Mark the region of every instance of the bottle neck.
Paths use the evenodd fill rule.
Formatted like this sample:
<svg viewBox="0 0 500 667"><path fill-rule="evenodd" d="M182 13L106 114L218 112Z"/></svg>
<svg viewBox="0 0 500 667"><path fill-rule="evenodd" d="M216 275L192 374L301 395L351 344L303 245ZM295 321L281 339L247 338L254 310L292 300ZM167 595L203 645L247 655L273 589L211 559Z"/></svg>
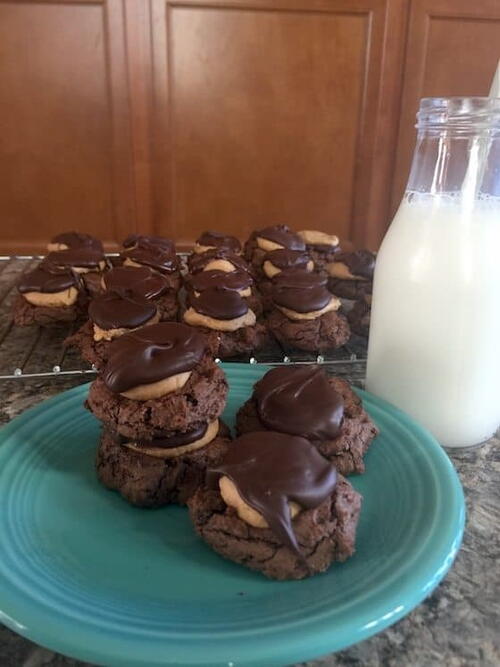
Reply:
<svg viewBox="0 0 500 667"><path fill-rule="evenodd" d="M433 194L450 194L470 197L500 196L500 132L489 130L458 132L442 128L419 130L406 192L415 192Z"/></svg>

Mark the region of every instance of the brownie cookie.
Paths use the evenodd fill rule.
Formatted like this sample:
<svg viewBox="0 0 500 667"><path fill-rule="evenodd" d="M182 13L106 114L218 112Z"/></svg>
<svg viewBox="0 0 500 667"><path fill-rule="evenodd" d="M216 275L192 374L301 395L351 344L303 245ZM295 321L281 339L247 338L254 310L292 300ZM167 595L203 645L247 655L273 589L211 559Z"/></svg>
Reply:
<svg viewBox="0 0 500 667"><path fill-rule="evenodd" d="M347 382L340 378L329 377L320 366L287 366L271 369L255 386L251 398L239 409L236 420L237 435L255 431L273 430L306 437L343 475L364 472L365 468L363 458L371 443L378 433L378 429L363 408L361 400L352 390Z"/></svg>
<svg viewBox="0 0 500 667"><path fill-rule="evenodd" d="M223 371L212 359L208 342L197 330L184 324L172 323L159 323L122 336L110 344L107 363L100 376L91 385L86 406L112 430L130 438L151 439L156 431L166 429L184 432L191 430L201 422L212 421L219 417L224 408L228 387Z"/></svg>
<svg viewBox="0 0 500 667"><path fill-rule="evenodd" d="M198 254L194 253L188 258L187 263L189 274L196 274L202 271L217 270L227 272L238 270L249 272L250 268L246 261L240 256L224 248L219 248L206 251Z"/></svg>
<svg viewBox="0 0 500 667"><path fill-rule="evenodd" d="M59 234L53 237L47 245L47 251L49 252L87 247L98 251L103 252L103 246L101 241L87 234L72 231Z"/></svg>
<svg viewBox="0 0 500 667"><path fill-rule="evenodd" d="M105 487L120 492L122 497L132 504L141 507L159 507L173 503L184 504L204 481L206 469L220 463L230 444L229 428L222 422L215 422L215 435L208 435L208 442L200 446L196 445L202 441L208 429L206 423L189 434L174 434L167 438L157 438L153 440L154 446L149 442L129 443L127 439L106 428L102 432L96 460L96 469L98 478Z"/></svg>
<svg viewBox="0 0 500 667"><path fill-rule="evenodd" d="M44 325L60 322L69 322L74 321L84 313L86 301L82 292L79 276L69 269L60 268L48 262L44 262L33 270L23 275L18 283L17 288L19 293L13 304L13 320L16 325L26 326L34 323Z"/></svg>
<svg viewBox="0 0 500 667"><path fill-rule="evenodd" d="M305 251L305 245L304 241L286 225L276 225L252 232L244 247L244 257L257 272L262 266L265 254L273 250L284 249L299 251Z"/></svg>
<svg viewBox="0 0 500 667"><path fill-rule="evenodd" d="M209 250L220 249L225 249L232 253L239 254L241 253L241 243L236 237L224 234L214 231L205 231L196 241L193 250L194 253L198 254L203 253Z"/></svg>
<svg viewBox="0 0 500 667"><path fill-rule="evenodd" d="M152 245L149 241L138 240L136 244L122 251L121 256L124 266L145 266L161 273L168 282L168 287L176 291L181 287L180 262L174 250L160 245Z"/></svg>
<svg viewBox="0 0 500 667"><path fill-rule="evenodd" d="M245 299L249 307L255 314L258 319L262 314L262 305L261 298L254 285L254 281L251 275L246 271L240 269L230 272L213 269L199 272L193 275L188 275L185 280L185 286L188 294L197 296L208 289L215 288L234 290Z"/></svg>
<svg viewBox="0 0 500 667"><path fill-rule="evenodd" d="M362 298L365 294L372 294L373 276L375 265L375 254L367 250L360 250L353 252L343 252L339 253L335 256L334 261L326 266L326 270L329 276L328 287L333 294L339 297L355 300Z"/></svg>
<svg viewBox="0 0 500 667"><path fill-rule="evenodd" d="M127 289L153 302L159 310L160 321L174 321L178 318L179 305L176 289L171 289L171 282L168 277L146 266L116 266L102 276L102 284L105 289Z"/></svg>
<svg viewBox="0 0 500 667"><path fill-rule="evenodd" d="M262 432L242 436L231 444L221 463L208 472L207 484L199 488L187 503L195 529L211 548L224 557L277 580L300 579L324 571L336 560L343 561L354 553L355 536L362 498L343 477L337 475L334 467L305 439L278 433Z"/></svg>
<svg viewBox="0 0 500 667"><path fill-rule="evenodd" d="M319 271L324 271L329 263L333 262L336 254L340 251L339 238L334 235L330 235L320 231L312 230L302 230L297 233L305 243L307 252L309 253L314 263L315 269Z"/></svg>
<svg viewBox="0 0 500 667"><path fill-rule="evenodd" d="M49 265L72 271L79 274L85 274L91 272L100 272L104 270L106 266L106 260L103 251L90 246L82 246L73 248L51 252L42 261L41 266L45 266Z"/></svg>
<svg viewBox="0 0 500 667"><path fill-rule="evenodd" d="M159 236L155 236L132 234L125 238L122 244L125 249L131 249L136 247L139 245L150 245L159 247L166 251L175 253L175 246L174 241L168 238Z"/></svg>
<svg viewBox="0 0 500 667"><path fill-rule="evenodd" d="M315 352L339 347L345 344L350 336L349 325L344 315L337 313L342 303L326 289L327 279L318 274L300 270L282 272L274 277L271 292L273 311L268 315L267 322L269 330L281 343L303 350Z"/></svg>
<svg viewBox="0 0 500 667"><path fill-rule="evenodd" d="M200 292L192 291L189 295L189 306L183 316L184 321L191 326L196 327L208 337L210 341L217 341L217 357L224 358L252 352L260 348L268 342L268 334L265 325L257 322L255 314L244 297L236 290L223 287L210 287Z"/></svg>
<svg viewBox="0 0 500 667"><path fill-rule="evenodd" d="M282 272L298 269L309 271L314 270L314 264L308 252L283 249L270 251L264 255L262 265L258 271L258 285L262 298L262 303L264 312L269 312L272 308L272 300L271 295L272 291L273 279Z"/></svg>
<svg viewBox="0 0 500 667"><path fill-rule="evenodd" d="M144 326L155 324L159 321L159 314L156 305L151 301L129 290L117 288L105 292L91 301L88 310L89 321L82 326L79 331L65 340L64 345L78 348L82 357L97 368L102 368L107 361L107 350L111 341L125 334Z"/></svg>
<svg viewBox="0 0 500 667"><path fill-rule="evenodd" d="M368 337L370 324L371 312L371 294L366 294L355 303L351 310L346 314L352 331L356 334L363 337Z"/></svg>

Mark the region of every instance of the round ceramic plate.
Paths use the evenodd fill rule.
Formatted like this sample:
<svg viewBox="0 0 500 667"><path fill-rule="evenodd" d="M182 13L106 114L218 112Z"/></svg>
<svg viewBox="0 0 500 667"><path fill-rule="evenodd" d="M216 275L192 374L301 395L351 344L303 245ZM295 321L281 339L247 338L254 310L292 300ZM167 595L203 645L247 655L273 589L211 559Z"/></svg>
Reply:
<svg viewBox="0 0 500 667"><path fill-rule="evenodd" d="M407 416L377 398L361 391L365 406L382 431L366 457L366 474L350 479L364 497L355 555L344 564L334 564L327 573L300 582L274 582L217 556L193 533L186 509L175 507L153 510L135 509L97 482L92 464L100 425L82 406L88 386L79 386L28 411L0 431L0 620L17 632L49 648L96 664L126 667L165 665L284 665L332 652L364 639L398 620L429 594L447 572L460 545L464 522L463 492L450 461L434 439ZM227 363L230 392L225 418L232 425L235 413L266 368Z"/></svg>

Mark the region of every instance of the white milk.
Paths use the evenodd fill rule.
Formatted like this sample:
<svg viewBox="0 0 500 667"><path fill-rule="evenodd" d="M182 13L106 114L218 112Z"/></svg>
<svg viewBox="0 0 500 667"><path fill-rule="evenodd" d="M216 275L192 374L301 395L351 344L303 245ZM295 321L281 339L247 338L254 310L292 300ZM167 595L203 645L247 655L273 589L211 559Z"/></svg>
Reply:
<svg viewBox="0 0 500 667"><path fill-rule="evenodd" d="M376 264L367 371L367 389L398 406L424 424L443 445L450 447L473 446L493 435L500 423L500 198L477 199L467 207L450 195L414 195L403 201L382 245Z"/></svg>

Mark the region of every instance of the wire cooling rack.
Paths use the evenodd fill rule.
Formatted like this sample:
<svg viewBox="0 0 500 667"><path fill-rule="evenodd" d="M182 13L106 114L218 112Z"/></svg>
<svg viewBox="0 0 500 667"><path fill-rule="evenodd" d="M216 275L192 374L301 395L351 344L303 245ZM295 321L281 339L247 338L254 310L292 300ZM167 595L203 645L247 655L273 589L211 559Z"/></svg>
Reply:
<svg viewBox="0 0 500 667"><path fill-rule="evenodd" d="M17 294L16 285L22 274L34 268L44 256L37 255L19 255L17 256L0 256L0 380L39 378L50 378L89 375L89 380L96 371L81 359L77 351L63 346L64 339L76 331L81 323L61 323L44 327L35 325L24 327L14 325L11 317L12 305ZM366 339L354 336L346 345L337 350L325 353L307 353L275 343L264 349L254 352L246 357L240 357L226 360L244 363L278 365L291 363L300 364L321 363L337 374L343 374L363 376L366 358ZM186 254L180 254L181 258L185 259Z"/></svg>

